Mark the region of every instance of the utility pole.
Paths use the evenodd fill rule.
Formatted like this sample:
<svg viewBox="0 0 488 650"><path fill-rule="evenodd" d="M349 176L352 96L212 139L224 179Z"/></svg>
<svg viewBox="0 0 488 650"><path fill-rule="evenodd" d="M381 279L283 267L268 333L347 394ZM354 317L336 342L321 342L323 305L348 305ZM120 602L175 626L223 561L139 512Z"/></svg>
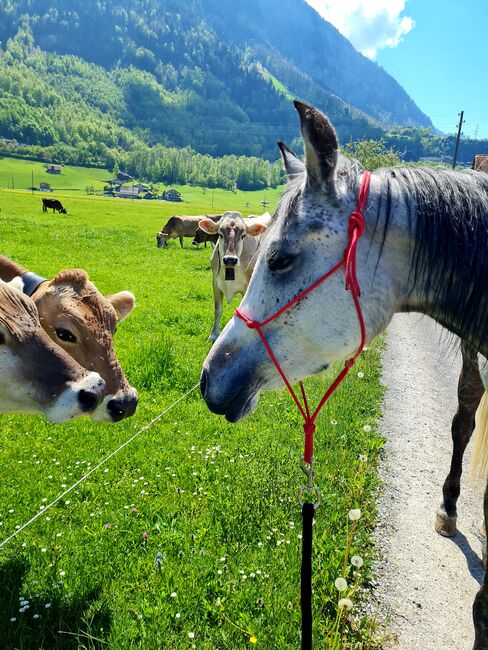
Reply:
<svg viewBox="0 0 488 650"><path fill-rule="evenodd" d="M477 124L475 128L474 139L477 140L478 134L479 124Z"/></svg>
<svg viewBox="0 0 488 650"><path fill-rule="evenodd" d="M455 149L453 160L453 164L452 166L455 170L457 158L460 138L462 133L461 130L462 130L462 126L464 122L463 115L464 117L464 111L462 111L457 115L461 115L460 116L458 127L458 131L456 140Z"/></svg>
<svg viewBox="0 0 488 650"><path fill-rule="evenodd" d="M32 169L31 171L31 190L32 196L34 193L34 173Z"/></svg>

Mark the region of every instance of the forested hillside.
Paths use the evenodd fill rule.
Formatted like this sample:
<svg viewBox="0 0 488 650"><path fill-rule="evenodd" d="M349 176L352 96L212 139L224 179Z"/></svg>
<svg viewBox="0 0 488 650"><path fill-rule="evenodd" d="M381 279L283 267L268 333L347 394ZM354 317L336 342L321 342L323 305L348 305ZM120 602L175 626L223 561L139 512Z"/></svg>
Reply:
<svg viewBox="0 0 488 650"><path fill-rule="evenodd" d="M0 40L8 46L8 40L20 32L25 54L23 65L35 69L35 76L69 101L73 98L103 112L150 144L157 143L176 146L190 146L201 152L216 155L231 153L275 157L275 142L278 137L294 138L298 133L295 115L288 98L264 76L254 62L246 62L242 51L236 46L223 40L204 21L200 4L191 0L133 0L107 1L87 0L82 3L66 0L45 3L40 0L6 0L0 4ZM340 134L345 138L373 135L377 131L370 121L324 90L324 109L338 120ZM71 54L99 67L83 67L81 62L39 56L37 50L64 55ZM74 66L81 88L69 80Z"/></svg>
<svg viewBox="0 0 488 650"><path fill-rule="evenodd" d="M383 139L411 161L423 155L446 155L452 150L452 140L440 139L429 130L387 126L386 122L430 124L392 78L358 54L342 36L301 0L286 0L281 15L278 0L231 2L210 0L61 0L0 0L0 137L20 142L0 145L0 152L66 163L112 167L116 163L147 179L231 186L235 184L261 186L272 170L272 183L280 174L259 159L277 160L276 139L285 139L291 144L299 136L298 121L290 99L297 96L318 106L331 117L342 143L365 138ZM359 70L362 84L370 74L373 85L369 93L351 94ZM341 78L343 95L377 118L373 119L338 97L331 89ZM296 25L297 36L293 47L291 25ZM232 156L215 164L212 157Z"/></svg>

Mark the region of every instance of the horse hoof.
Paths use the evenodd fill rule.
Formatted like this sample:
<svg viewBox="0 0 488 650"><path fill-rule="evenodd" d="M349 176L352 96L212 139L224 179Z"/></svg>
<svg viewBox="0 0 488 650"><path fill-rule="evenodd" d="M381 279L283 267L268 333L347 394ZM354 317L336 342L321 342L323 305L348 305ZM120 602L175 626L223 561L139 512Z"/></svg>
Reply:
<svg viewBox="0 0 488 650"><path fill-rule="evenodd" d="M446 512L442 506L436 513L435 528L436 532L443 536L448 537L454 537L457 533L457 516L449 516Z"/></svg>

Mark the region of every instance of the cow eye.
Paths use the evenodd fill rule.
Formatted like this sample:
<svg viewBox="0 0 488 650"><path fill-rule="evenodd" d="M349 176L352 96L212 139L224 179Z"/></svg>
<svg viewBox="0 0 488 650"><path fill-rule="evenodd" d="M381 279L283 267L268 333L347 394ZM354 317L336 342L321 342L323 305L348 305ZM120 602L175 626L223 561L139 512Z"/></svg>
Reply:
<svg viewBox="0 0 488 650"><path fill-rule="evenodd" d="M59 339L65 342L75 343L76 342L76 338L69 330L62 328L56 328L56 334Z"/></svg>
<svg viewBox="0 0 488 650"><path fill-rule="evenodd" d="M6 340L4 334L0 332L0 345L5 344Z"/></svg>

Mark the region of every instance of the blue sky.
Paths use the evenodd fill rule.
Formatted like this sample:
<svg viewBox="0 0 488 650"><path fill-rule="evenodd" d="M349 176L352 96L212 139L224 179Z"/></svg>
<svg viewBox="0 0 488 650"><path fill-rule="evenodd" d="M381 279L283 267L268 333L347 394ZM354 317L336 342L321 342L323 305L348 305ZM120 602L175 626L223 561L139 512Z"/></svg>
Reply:
<svg viewBox="0 0 488 650"><path fill-rule="evenodd" d="M373 59L395 78L441 131L448 133L455 131L460 109L465 109L465 120L463 130L465 137L474 137L477 129L478 137L488 138L488 61L486 45L488 38L488 0L308 0L325 18L331 22L361 51Z"/></svg>

